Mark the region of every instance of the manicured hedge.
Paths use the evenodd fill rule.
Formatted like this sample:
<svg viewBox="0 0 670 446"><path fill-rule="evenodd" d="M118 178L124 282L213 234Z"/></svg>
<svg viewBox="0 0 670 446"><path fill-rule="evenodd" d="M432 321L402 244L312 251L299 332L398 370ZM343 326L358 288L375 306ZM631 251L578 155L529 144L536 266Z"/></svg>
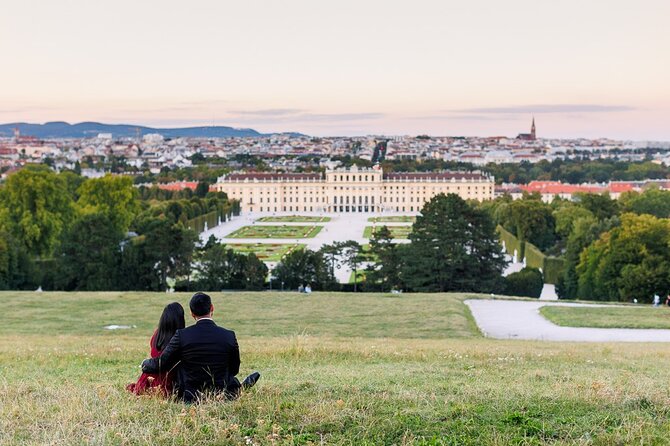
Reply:
<svg viewBox="0 0 670 446"><path fill-rule="evenodd" d="M499 235L501 241L505 241L505 248L508 254L513 256L516 249L519 262L524 256L524 244L517 239L514 235L499 225L497 227L497 231Z"/></svg>
<svg viewBox="0 0 670 446"><path fill-rule="evenodd" d="M516 249L519 254L519 261L524 258L528 267L541 269L544 277L544 282L550 284L556 284L563 273L564 265L564 259L556 257L547 256L539 250L540 249L528 242L521 242L512 234L501 226L496 227L502 242L504 240L507 253L512 255Z"/></svg>
<svg viewBox="0 0 670 446"><path fill-rule="evenodd" d="M544 260L546 256L534 245L526 241L525 246L525 259L527 267L542 269L540 270L544 271Z"/></svg>

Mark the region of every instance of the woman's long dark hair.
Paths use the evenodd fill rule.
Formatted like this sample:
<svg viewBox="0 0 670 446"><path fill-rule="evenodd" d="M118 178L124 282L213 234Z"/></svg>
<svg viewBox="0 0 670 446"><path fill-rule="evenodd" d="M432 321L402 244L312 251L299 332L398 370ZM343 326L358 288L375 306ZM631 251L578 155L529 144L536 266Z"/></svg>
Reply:
<svg viewBox="0 0 670 446"><path fill-rule="evenodd" d="M164 309L159 321L156 338L155 339L155 348L160 351L165 347L178 329L183 329L185 326L184 310L181 304L174 302L167 305Z"/></svg>

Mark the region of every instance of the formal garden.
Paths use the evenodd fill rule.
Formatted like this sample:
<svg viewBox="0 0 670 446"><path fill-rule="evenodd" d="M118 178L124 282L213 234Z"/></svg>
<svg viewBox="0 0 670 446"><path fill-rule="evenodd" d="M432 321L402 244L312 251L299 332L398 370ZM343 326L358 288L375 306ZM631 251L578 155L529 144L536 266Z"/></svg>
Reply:
<svg viewBox="0 0 670 446"><path fill-rule="evenodd" d="M287 254L295 249L299 249L305 246L301 244L280 244L258 243L251 244L228 244L225 246L237 252L247 254L254 253L259 260L266 262L275 262L279 261Z"/></svg>
<svg viewBox="0 0 670 446"><path fill-rule="evenodd" d="M395 239L407 239L412 230L412 226L387 226L391 234L391 237ZM373 234L379 231L384 225L378 225L376 226L367 226L364 231L363 237L367 238L371 238Z"/></svg>
<svg viewBox="0 0 670 446"><path fill-rule="evenodd" d="M381 216L379 217L372 217L368 218L368 221L374 223L387 223L385 222L394 223L412 223L416 221L416 216Z"/></svg>
<svg viewBox="0 0 670 446"><path fill-rule="evenodd" d="M250 225L241 228L226 236L228 238L252 239L289 238L313 238L320 232L323 226L317 225L300 225L296 226L292 225Z"/></svg>
<svg viewBox="0 0 670 446"><path fill-rule="evenodd" d="M329 217L319 216L288 215L290 216L271 216L263 217L255 221L258 222L276 222L285 223L289 222L294 223L315 223L328 222L332 219Z"/></svg>

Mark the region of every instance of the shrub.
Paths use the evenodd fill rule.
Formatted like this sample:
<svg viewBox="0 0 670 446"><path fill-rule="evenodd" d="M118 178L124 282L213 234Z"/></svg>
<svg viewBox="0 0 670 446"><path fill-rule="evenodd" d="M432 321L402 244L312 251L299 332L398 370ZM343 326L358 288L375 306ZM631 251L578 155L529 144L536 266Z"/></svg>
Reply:
<svg viewBox="0 0 670 446"><path fill-rule="evenodd" d="M543 287L543 281L542 274L539 269L526 267L520 271L509 275L505 279L505 290L503 294L509 295L539 298Z"/></svg>

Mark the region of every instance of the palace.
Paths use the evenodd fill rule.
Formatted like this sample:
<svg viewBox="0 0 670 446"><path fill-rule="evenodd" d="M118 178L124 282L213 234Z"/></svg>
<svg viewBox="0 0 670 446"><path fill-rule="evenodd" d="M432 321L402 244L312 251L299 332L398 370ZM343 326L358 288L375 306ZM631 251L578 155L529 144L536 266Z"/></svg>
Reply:
<svg viewBox="0 0 670 446"><path fill-rule="evenodd" d="M438 172L384 173L379 168L360 168L354 166L349 169L326 170L325 176L319 173L234 173L220 177L210 189L227 193L230 198L239 200L242 212L417 212L434 196L441 193L455 193L464 199L487 200L494 198L494 178L478 172Z"/></svg>

